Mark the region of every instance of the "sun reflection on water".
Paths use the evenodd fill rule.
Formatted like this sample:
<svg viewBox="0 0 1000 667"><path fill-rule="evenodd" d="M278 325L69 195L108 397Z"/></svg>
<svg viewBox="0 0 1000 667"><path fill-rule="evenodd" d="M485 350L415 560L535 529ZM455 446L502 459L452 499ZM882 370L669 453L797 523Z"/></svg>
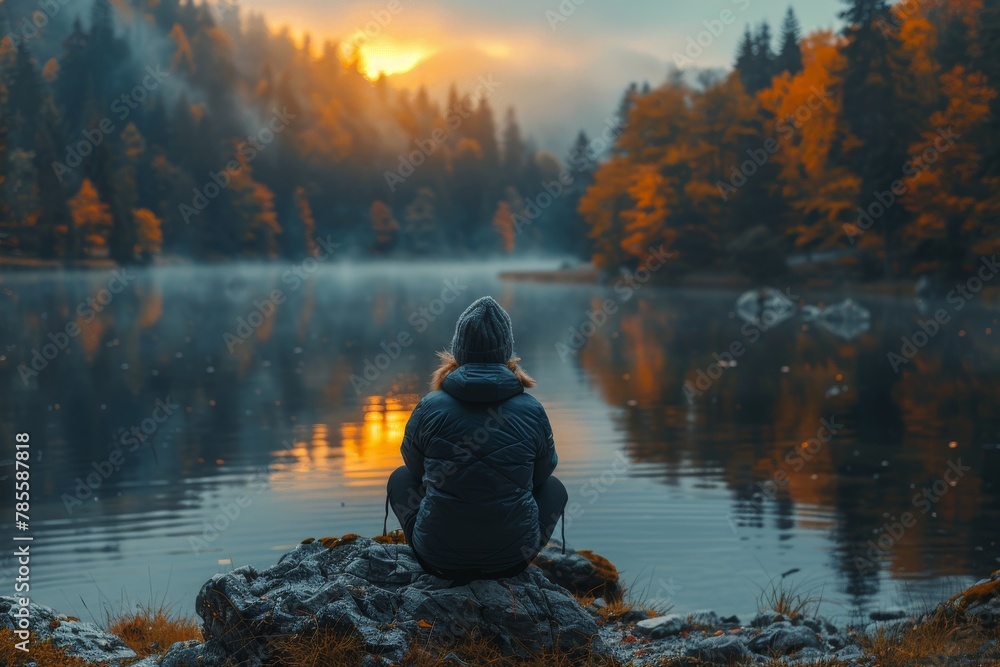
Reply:
<svg viewBox="0 0 1000 667"><path fill-rule="evenodd" d="M400 446L407 421L419 399L418 394L403 394L392 396L368 396L362 405L363 419L359 422L345 422L341 424L340 431L343 454L343 475L348 485L354 486L384 483L390 471L401 464Z"/></svg>

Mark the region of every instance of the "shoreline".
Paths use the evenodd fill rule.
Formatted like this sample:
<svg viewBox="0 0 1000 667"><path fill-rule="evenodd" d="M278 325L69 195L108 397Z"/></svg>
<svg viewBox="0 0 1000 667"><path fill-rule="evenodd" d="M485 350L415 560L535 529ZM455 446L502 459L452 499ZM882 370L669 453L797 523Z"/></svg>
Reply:
<svg viewBox="0 0 1000 667"><path fill-rule="evenodd" d="M105 271L126 268L201 267L220 267L244 264L241 260L230 260L199 262L180 256L158 257L148 264L121 265L107 258L90 258L71 261L8 257L0 257L0 277L5 273L54 273L84 271ZM822 294L858 294L874 297L903 298L916 298L917 279L899 278L866 281L843 277L818 278L810 276L797 275L793 272L783 278L770 280L768 284ZM547 285L586 285L610 287L620 280L629 280L624 276L606 276L591 263L582 263L571 267L532 269L507 269L498 271L497 276L501 282ZM764 282L757 283L738 273L692 272L671 281L651 281L648 286L672 289L709 290L740 292L764 286ZM1000 285L985 284L978 294L991 302L1000 301ZM283 266L291 262L271 259L256 262L263 266ZM434 260L405 260L396 264L423 264Z"/></svg>
<svg viewBox="0 0 1000 667"><path fill-rule="evenodd" d="M104 628L32 603L26 629L19 629L19 600L0 595L0 662L11 667L195 667L221 667L232 662L253 667L355 665L433 667L509 666L670 667L744 666L903 667L931 664L1000 666L1000 570L931 609L874 612L863 627L834 624L819 613L822 600L804 596L779 581L761 594L756 615L750 620L702 609L678 614L671 609L648 609L623 590L616 567L599 555L550 542L523 574L501 580L481 580L458 586L422 572L396 531L370 540L353 534L304 541L264 571L246 565L212 577L196 595L198 619L173 616L166 608L141 607L115 616L106 610ZM14 650L13 644L30 636L31 654Z"/></svg>

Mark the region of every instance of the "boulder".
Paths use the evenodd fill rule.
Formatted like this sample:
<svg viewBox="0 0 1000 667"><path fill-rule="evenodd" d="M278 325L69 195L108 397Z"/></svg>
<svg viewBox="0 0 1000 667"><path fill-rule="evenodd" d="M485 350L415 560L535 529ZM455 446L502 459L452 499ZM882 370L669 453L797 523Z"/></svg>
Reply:
<svg viewBox="0 0 1000 667"><path fill-rule="evenodd" d="M220 664L226 659L250 667L259 666L270 654L269 637L307 635L318 630L335 632L362 642L365 650L383 662L400 661L415 640L451 645L471 637L481 637L494 643L504 654L527 657L542 650L585 650L600 655L609 653L593 618L564 589L548 580L539 568L531 567L516 577L457 585L425 573L415 560L408 545L380 544L366 538L342 539L334 541L307 541L281 557L277 564L263 571L247 566L214 577L203 586L196 599L196 611L202 619L205 643L201 658L205 666Z"/></svg>
<svg viewBox="0 0 1000 667"><path fill-rule="evenodd" d="M957 602L957 609L964 613L966 618L973 620L985 627L992 628L1000 625L1000 569L991 576L991 577L981 580L954 598L951 602Z"/></svg>
<svg viewBox="0 0 1000 667"><path fill-rule="evenodd" d="M649 637L651 639L657 639L681 633L687 626L687 618L679 614L671 614L644 620L637 623L634 631L636 635Z"/></svg>
<svg viewBox="0 0 1000 667"><path fill-rule="evenodd" d="M158 667L200 667L204 648L204 644L196 640L176 642L171 646L158 664Z"/></svg>
<svg viewBox="0 0 1000 667"><path fill-rule="evenodd" d="M685 655L710 664L720 664L725 665L743 663L754 657L745 644L737 637L730 635L721 635L704 638L685 650Z"/></svg>
<svg viewBox="0 0 1000 667"><path fill-rule="evenodd" d="M765 628L748 642L749 649L755 653L766 655L788 655L805 648L823 649L823 646L813 629L804 625L795 626L785 621L771 624Z"/></svg>
<svg viewBox="0 0 1000 667"><path fill-rule="evenodd" d="M709 610L699 610L691 613L688 617L687 623L690 627L705 629L715 629L719 627L720 623L720 619L716 612Z"/></svg>
<svg viewBox="0 0 1000 667"><path fill-rule="evenodd" d="M137 654L118 637L102 630L95 625L61 614L46 606L30 603L28 608L29 614L29 629L34 635L33 641L48 641L68 655L94 663L105 663L111 667L117 667L123 661L137 658ZM9 596L0 596L0 628L14 630L20 628L13 614L16 610L16 598Z"/></svg>
<svg viewBox="0 0 1000 667"><path fill-rule="evenodd" d="M560 542L553 540L540 552L533 562L549 580L561 586L577 596L586 596L601 597L609 602L621 600L624 592L619 580L619 573L613 564L605 558L587 550L576 551L566 547L566 553L562 554L562 546Z"/></svg>

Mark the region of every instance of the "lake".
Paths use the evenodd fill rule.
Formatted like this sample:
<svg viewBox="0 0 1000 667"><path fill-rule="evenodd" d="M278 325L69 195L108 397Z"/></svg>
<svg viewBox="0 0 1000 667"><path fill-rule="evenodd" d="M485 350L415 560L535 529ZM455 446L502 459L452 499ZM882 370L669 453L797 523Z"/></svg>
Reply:
<svg viewBox="0 0 1000 667"><path fill-rule="evenodd" d="M466 304L487 293L510 310L521 365L539 381L533 392L548 410L560 457L557 473L571 493L566 532L570 547L595 550L616 564L637 598L679 611L709 608L749 620L762 590L788 572L782 583L822 600L821 613L847 620L881 608L932 603L1000 567L1000 332L997 312L976 298L919 306L914 299L844 293L792 293L799 304L830 305L851 296L871 313L861 325L821 326L800 310L781 322L746 322L735 310L738 290L657 288L639 279L608 286L500 281L501 264L315 264L157 267L124 272L28 272L0 274L0 380L4 535L13 534L14 434L31 434L32 599L88 620L135 603L164 600L190 615L199 586L212 575L247 563L264 568L304 538L382 532L385 478L398 464L402 430ZM949 315L932 335L916 335L937 308ZM14 592L10 555L0 560L4 594ZM924 344L905 350L902 338Z"/></svg>

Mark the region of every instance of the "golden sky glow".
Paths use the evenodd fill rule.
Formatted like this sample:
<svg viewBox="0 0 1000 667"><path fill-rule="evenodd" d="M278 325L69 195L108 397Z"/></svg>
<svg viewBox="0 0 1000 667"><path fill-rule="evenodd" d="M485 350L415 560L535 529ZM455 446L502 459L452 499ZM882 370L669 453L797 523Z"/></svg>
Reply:
<svg viewBox="0 0 1000 667"><path fill-rule="evenodd" d="M415 41L407 41L387 35L380 35L373 38L363 39L363 32L350 37L345 43L342 55L349 60L355 51L361 56L361 70L368 79L375 80L382 74L391 75L409 71L425 58L433 54L432 48Z"/></svg>

